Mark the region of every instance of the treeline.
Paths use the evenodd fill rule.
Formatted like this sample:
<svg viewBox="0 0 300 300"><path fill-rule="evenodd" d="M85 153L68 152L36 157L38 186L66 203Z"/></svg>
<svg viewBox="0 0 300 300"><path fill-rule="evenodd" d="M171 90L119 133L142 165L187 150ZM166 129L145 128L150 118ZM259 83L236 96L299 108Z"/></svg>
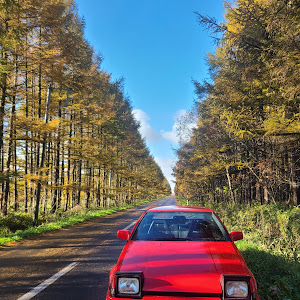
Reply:
<svg viewBox="0 0 300 300"><path fill-rule="evenodd" d="M139 126L133 117L130 102L123 94L122 80L113 82L110 75L101 70L101 56L96 54L91 45L84 39L84 21L78 16L76 6L73 0L1 0L0 5L0 141L0 203L2 214L6 216L10 211L34 213L37 222L39 212L48 212L65 211L75 207L105 207L130 203L136 200L161 194L170 193L170 187L148 150L138 131Z"/></svg>
<svg viewBox="0 0 300 300"><path fill-rule="evenodd" d="M258 203L282 203L296 205L300 203L300 56L300 2L296 0L237 0L232 3L225 2L225 23L219 23L213 18L196 13L199 23L211 32L217 43L215 54L208 54L208 63L212 79L205 82L194 82L198 99L195 104L195 111L197 118L197 126L193 131L190 141L182 144L177 153L179 159L174 170L176 177L176 194L194 199L209 199L216 202L227 201L246 203L254 201Z"/></svg>

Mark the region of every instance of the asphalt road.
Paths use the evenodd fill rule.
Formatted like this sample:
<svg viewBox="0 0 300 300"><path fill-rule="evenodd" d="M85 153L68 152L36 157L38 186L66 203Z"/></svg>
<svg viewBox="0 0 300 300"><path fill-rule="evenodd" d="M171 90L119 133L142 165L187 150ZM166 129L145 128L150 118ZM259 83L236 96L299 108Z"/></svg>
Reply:
<svg viewBox="0 0 300 300"><path fill-rule="evenodd" d="M124 229L129 226L130 230L144 210L151 206L174 205L176 200L173 196L155 201L149 204L79 224L24 240L10 247L0 248L0 300L27 300L32 299L55 300L104 300L107 292L109 271L116 262L126 241L117 239L116 234L119 229Z"/></svg>

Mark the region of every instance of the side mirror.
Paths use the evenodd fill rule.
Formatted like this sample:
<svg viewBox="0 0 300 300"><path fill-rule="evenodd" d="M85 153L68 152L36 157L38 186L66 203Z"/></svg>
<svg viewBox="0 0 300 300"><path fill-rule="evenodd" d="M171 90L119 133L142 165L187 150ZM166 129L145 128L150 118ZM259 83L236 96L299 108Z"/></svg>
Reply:
<svg viewBox="0 0 300 300"><path fill-rule="evenodd" d="M234 231L230 233L230 237L233 242L236 241L243 239L243 233L240 231Z"/></svg>
<svg viewBox="0 0 300 300"><path fill-rule="evenodd" d="M128 240L129 240L129 239L131 232L128 230L119 230L117 233L117 237L121 239Z"/></svg>

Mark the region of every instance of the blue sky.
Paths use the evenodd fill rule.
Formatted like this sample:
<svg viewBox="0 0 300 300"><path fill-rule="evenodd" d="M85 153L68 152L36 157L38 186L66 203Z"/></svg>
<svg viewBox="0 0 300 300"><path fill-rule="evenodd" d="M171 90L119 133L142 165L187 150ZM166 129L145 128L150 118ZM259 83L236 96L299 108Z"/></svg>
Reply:
<svg viewBox="0 0 300 300"><path fill-rule="evenodd" d="M175 154L173 149L179 147L176 135L176 120L186 111L190 110L194 102L195 97L192 79L200 81L209 77L206 62L206 52L214 52L214 44L208 33L198 24L194 11L221 20L224 12L223 0L106 0L75 0L78 6L79 15L84 18L86 23L85 36L94 48L96 52L100 52L104 58L101 68L111 74L113 79L118 79L122 77L125 79L125 91L130 99L136 117L141 123L141 133L145 138L152 155L159 164L172 186L171 169L175 162Z"/></svg>

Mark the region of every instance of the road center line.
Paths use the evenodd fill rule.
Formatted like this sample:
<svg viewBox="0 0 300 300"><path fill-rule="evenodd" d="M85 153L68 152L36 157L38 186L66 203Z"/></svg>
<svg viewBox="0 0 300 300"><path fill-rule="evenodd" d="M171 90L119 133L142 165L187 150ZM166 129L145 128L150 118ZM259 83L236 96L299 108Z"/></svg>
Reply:
<svg viewBox="0 0 300 300"><path fill-rule="evenodd" d="M135 221L133 222L125 228L122 230L127 230L137 222Z"/></svg>
<svg viewBox="0 0 300 300"><path fill-rule="evenodd" d="M80 263L78 262L74 262L69 265L55 274L51 277L33 289L32 290L21 297L16 300L27 300L31 299L52 284L58 279L74 268Z"/></svg>

